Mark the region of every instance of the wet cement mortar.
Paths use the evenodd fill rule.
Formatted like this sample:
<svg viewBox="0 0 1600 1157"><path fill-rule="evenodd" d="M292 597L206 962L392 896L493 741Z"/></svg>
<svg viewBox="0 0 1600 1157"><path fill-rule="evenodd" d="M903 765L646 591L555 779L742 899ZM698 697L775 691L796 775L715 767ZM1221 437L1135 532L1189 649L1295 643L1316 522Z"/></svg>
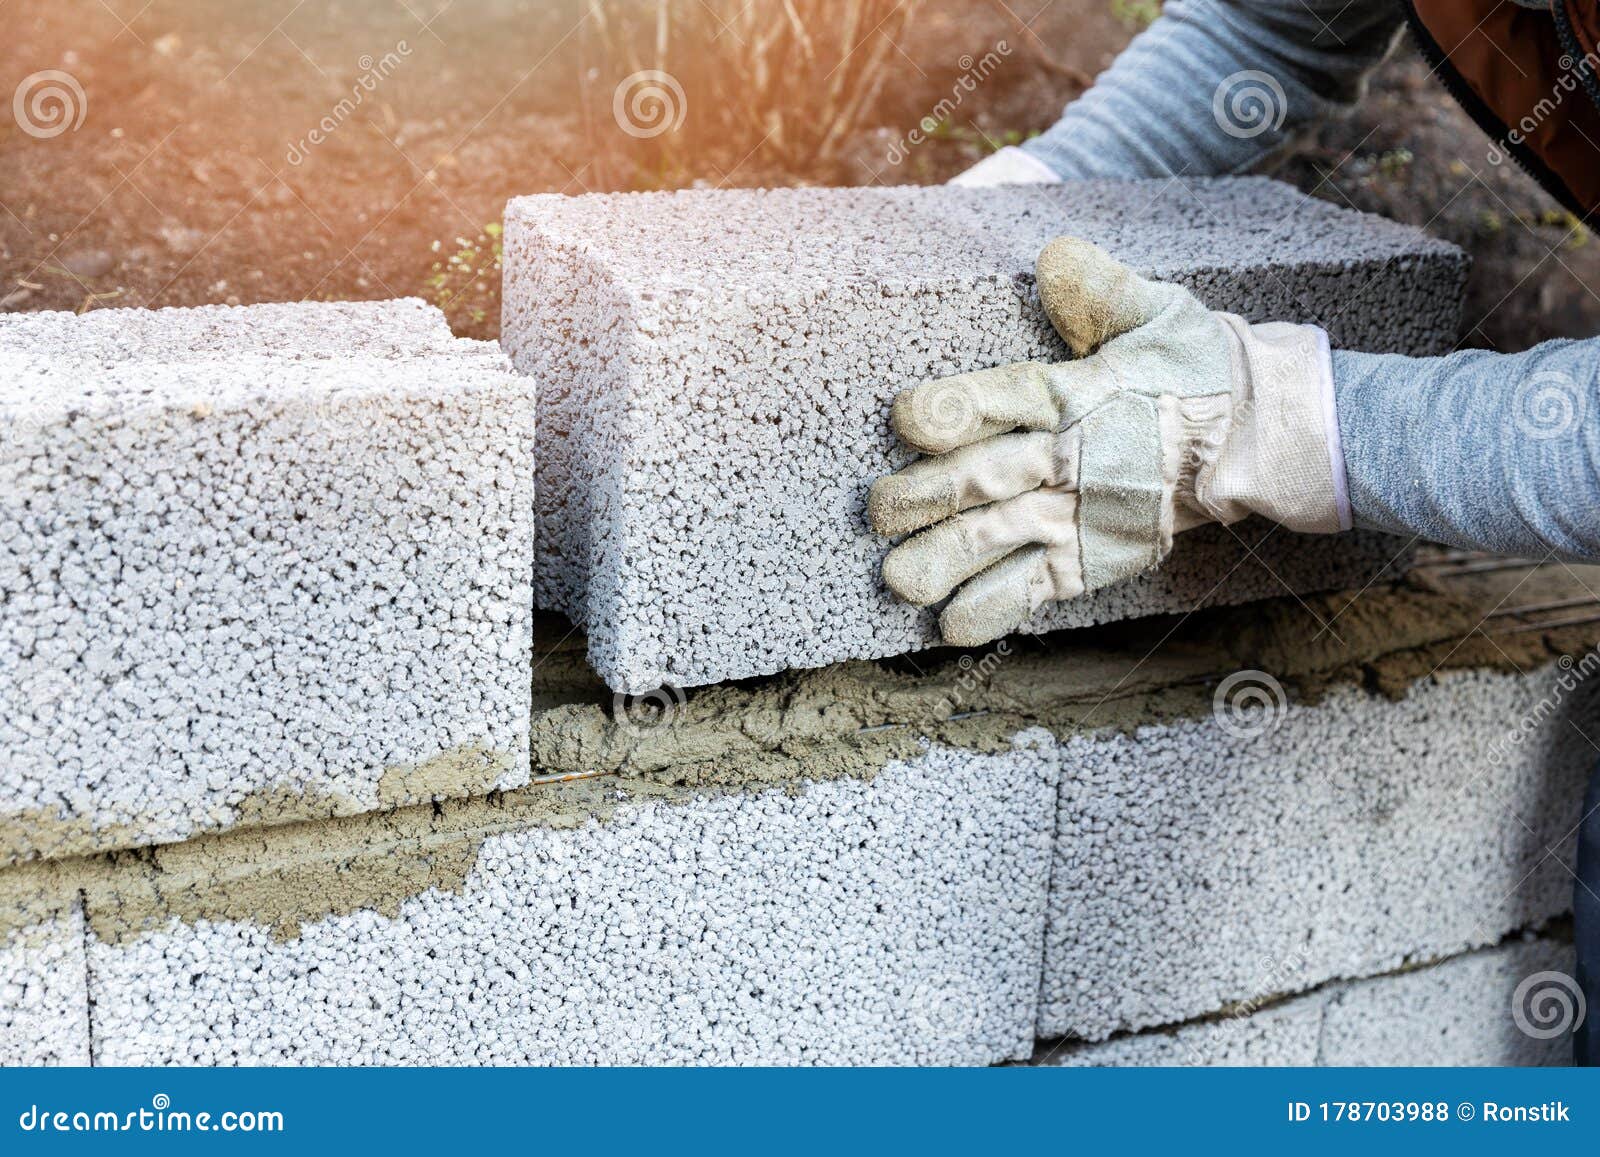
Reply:
<svg viewBox="0 0 1600 1157"><path fill-rule="evenodd" d="M287 785L246 793L211 818L215 829L261 827L357 815L443 799L489 794L518 761L517 752L494 750L476 743L450 750L424 761L387 768L373 787L374 799L364 799L352 794L312 790L301 791ZM37 859L52 859L143 846L151 841L145 826L138 824L97 824L90 815L63 819L56 808L43 808L0 816L0 871L10 864Z"/></svg>
<svg viewBox="0 0 1600 1157"><path fill-rule="evenodd" d="M239 827L174 844L21 864L0 871L0 941L11 938L80 903L96 936L114 943L184 920L255 922L287 940L309 922L368 908L395 917L404 901L429 889L461 890L487 837L536 825L566 828L605 822L619 806L656 800L679 803L720 791L803 790L807 784L847 776L869 779L891 762L915 758L932 744L983 752L1006 751L1018 730L1043 726L1059 736L1131 729L1209 714L1216 681L1246 666L1281 679L1294 703L1315 704L1333 687L1353 686L1396 699L1420 680L1463 669L1526 671L1590 649L1600 632L1594 625L1491 637L1478 630L1486 610L1482 592L1447 593L1414 579L1387 587L1266 603L1008 642L982 652L934 652L907 660L853 663L728 685L617 702L588 670L570 631L537 661L532 742L534 784L521 789L471 796L482 780L454 783L442 767L406 787L438 792L433 803L313 820Z"/></svg>

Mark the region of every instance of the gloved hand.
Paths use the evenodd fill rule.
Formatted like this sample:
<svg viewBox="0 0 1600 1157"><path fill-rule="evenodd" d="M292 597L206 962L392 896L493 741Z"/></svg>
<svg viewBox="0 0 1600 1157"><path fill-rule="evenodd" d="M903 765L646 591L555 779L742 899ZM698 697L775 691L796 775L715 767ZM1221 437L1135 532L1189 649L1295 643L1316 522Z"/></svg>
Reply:
<svg viewBox="0 0 1600 1157"><path fill-rule="evenodd" d="M1314 326L1279 323L1252 325L1233 315L1210 311L1183 287L1143 279L1090 243L1067 237L1050 242L1037 260L1038 287L1045 310L1076 359L1058 364L1019 363L926 383L901 392L892 403L892 426L902 440L928 455L873 483L868 516L878 533L895 536L921 531L889 551L882 570L893 593L917 606L935 603L961 588L941 614L941 631L950 645L979 646L1020 626L1045 602L1075 597L1154 567L1170 552L1173 535L1205 522L1233 523L1254 512L1300 532L1325 533L1349 529L1350 514L1334 410L1331 366L1326 334Z"/></svg>

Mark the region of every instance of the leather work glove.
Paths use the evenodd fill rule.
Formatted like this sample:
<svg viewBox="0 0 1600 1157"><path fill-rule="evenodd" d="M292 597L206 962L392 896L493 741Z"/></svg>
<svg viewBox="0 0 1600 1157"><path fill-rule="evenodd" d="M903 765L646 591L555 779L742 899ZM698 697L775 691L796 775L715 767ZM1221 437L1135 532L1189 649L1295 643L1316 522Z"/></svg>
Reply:
<svg viewBox="0 0 1600 1157"><path fill-rule="evenodd" d="M1212 521L1228 524L1258 513L1296 531L1327 534L1351 527L1326 333L1314 326L1279 323L1253 325L1234 315L1210 311L1184 287L1143 279L1089 242L1063 236L1047 244L1037 262L1042 306L1076 358L1063 363L1018 363L921 384L901 392L893 401L891 423L901 440L927 455L872 484L867 510L875 531L890 537L919 532L892 548L883 565L884 580L896 595L915 605L932 605L960 588L941 614L941 631L949 645L978 646L1016 629L1046 602L1075 597L1141 573L1167 556L1175 533Z"/></svg>

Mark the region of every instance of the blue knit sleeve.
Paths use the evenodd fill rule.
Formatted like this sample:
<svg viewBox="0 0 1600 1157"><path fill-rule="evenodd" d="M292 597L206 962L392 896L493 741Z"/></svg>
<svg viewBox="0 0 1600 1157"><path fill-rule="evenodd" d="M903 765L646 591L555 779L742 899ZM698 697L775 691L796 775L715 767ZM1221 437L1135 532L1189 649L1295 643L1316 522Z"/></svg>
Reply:
<svg viewBox="0 0 1600 1157"><path fill-rule="evenodd" d="M1383 58L1401 22L1400 5L1390 0L1169 0L1161 16L1131 44L1051 129L1022 147L1065 179L1221 175L1245 171L1286 144L1297 129L1343 111L1359 99L1366 74Z"/></svg>
<svg viewBox="0 0 1600 1157"><path fill-rule="evenodd" d="M1508 355L1470 349L1434 359L1335 351L1333 357L1336 402L1351 502L1357 524L1466 548L1539 559L1600 562L1600 339L1550 341L1524 353Z"/></svg>

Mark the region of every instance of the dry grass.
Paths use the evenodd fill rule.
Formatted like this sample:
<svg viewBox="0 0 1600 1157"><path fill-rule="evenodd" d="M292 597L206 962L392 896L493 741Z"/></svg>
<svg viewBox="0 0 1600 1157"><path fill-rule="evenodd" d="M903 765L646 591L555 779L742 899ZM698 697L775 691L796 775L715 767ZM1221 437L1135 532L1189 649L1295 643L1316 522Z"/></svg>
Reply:
<svg viewBox="0 0 1600 1157"><path fill-rule="evenodd" d="M668 74L683 91L683 121L678 128L647 137L664 168L682 170L689 156L703 156L710 146L741 160L758 155L793 172L815 172L835 162L843 145L871 114L887 79L895 73L896 40L916 16L921 0L587 0L589 33L600 52L585 101L596 129L609 127L618 84L646 70ZM667 86L637 106L647 113L654 98L670 103L674 95ZM657 104L654 113L671 118L677 111Z"/></svg>

